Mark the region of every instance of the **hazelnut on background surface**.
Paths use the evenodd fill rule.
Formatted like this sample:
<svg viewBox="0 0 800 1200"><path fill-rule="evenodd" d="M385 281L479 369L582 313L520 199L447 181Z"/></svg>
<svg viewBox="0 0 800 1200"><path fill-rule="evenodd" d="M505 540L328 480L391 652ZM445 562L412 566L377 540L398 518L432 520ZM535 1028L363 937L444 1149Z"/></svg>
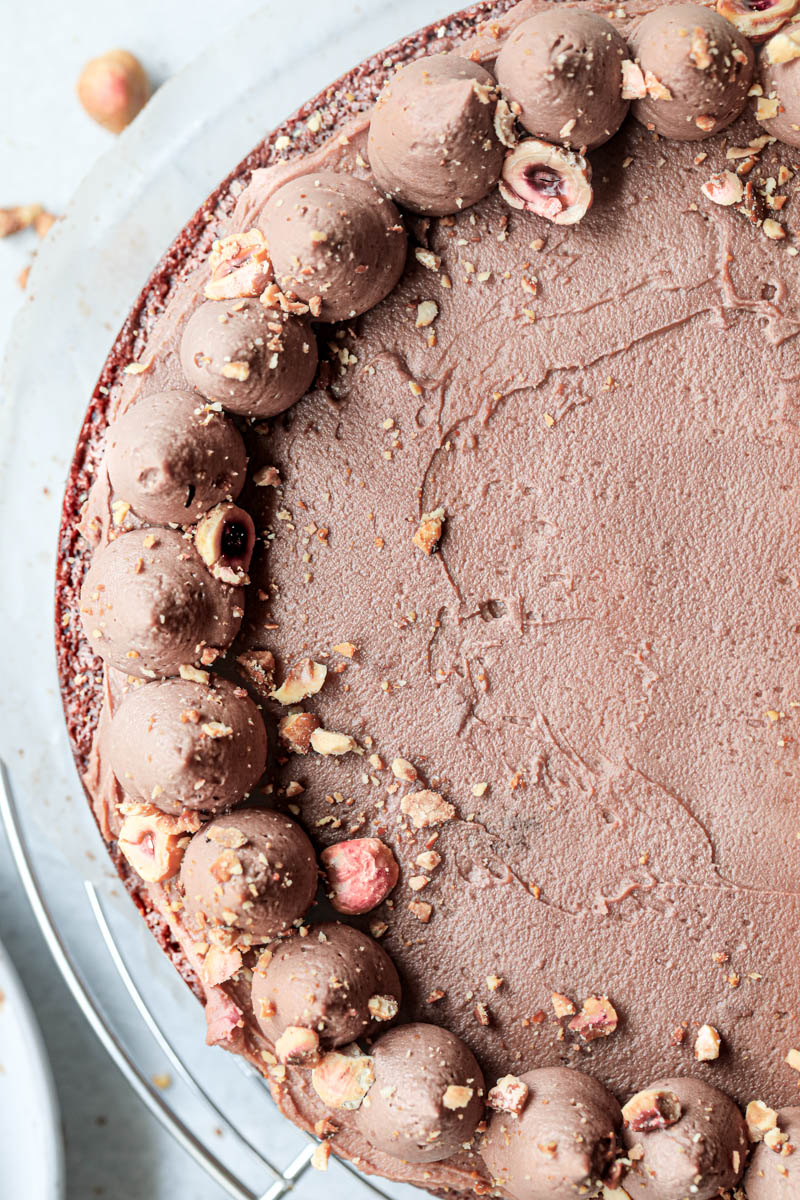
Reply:
<svg viewBox="0 0 800 1200"><path fill-rule="evenodd" d="M143 66L133 54L121 49L113 49L91 60L84 67L77 82L77 95L84 109L93 120L115 134L119 134L137 115L145 105L151 94L150 84Z"/></svg>

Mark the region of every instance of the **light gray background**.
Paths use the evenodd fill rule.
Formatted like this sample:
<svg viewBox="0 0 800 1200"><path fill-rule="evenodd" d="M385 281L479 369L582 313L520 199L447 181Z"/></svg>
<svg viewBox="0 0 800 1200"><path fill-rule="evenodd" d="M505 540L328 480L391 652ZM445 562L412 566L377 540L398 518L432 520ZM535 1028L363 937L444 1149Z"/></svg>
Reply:
<svg viewBox="0 0 800 1200"><path fill-rule="evenodd" d="M37 3L4 3L0 60L0 207L37 202L58 215L83 177L114 139L84 116L73 91L82 64L97 53L119 45L140 56L156 84L172 76L225 31L265 4L260 0L136 0L77 0L70 4L41 0ZM35 1007L49 1051L63 1116L69 1200L112 1197L116 1200L159 1200L185 1196L197 1200L219 1200L223 1193L192 1164L144 1110L86 1026L50 958L16 878L8 850L0 832L0 936L14 960ZM17 285L16 277L40 245L30 231L0 242L0 351L19 306L32 301ZM39 869L45 871L54 851L33 833ZM306 1197L321 1193L320 1177L310 1172L297 1190ZM399 7L388 0L362 0L366 11L393 10L395 24ZM334 1186L335 1175L322 1185L326 1196L346 1193ZM43 464L43 479L56 490L62 485ZM431 19L451 6L430 0ZM50 800L57 814L58 795ZM109 328L109 345L115 329Z"/></svg>

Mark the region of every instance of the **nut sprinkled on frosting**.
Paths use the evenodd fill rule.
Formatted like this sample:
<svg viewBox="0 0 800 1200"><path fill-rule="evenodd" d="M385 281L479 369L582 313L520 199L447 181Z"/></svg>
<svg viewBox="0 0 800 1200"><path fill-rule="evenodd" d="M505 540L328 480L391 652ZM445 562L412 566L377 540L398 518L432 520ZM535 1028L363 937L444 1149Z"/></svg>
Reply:
<svg viewBox="0 0 800 1200"><path fill-rule="evenodd" d="M293 665L287 673L282 685L271 693L273 699L277 700L281 705L288 706L297 704L320 691L325 681L327 674L327 667L306 657Z"/></svg>
<svg viewBox="0 0 800 1200"><path fill-rule="evenodd" d="M204 290L205 298L211 300L227 300L260 295L272 278L272 267L264 234L258 229L253 229L245 233L230 235L214 242L209 260L211 277Z"/></svg>
<svg viewBox="0 0 800 1200"><path fill-rule="evenodd" d="M531 138L520 143L507 157L504 163L500 191L503 197L511 207L530 212L558 225L572 225L580 221L592 205L591 170L589 163L580 155L551 144Z"/></svg>
<svg viewBox="0 0 800 1200"><path fill-rule="evenodd" d="M340 912L352 915L363 914L377 907L390 893L396 885L399 875L399 867L389 847L377 838L362 838L336 843L322 851L320 858L328 879L331 903Z"/></svg>
<svg viewBox="0 0 800 1200"><path fill-rule="evenodd" d="M201 519L195 530L195 545L198 552L214 576L226 583L236 586L249 584L248 571L255 543L255 528L251 517L246 511L231 503L218 505Z"/></svg>

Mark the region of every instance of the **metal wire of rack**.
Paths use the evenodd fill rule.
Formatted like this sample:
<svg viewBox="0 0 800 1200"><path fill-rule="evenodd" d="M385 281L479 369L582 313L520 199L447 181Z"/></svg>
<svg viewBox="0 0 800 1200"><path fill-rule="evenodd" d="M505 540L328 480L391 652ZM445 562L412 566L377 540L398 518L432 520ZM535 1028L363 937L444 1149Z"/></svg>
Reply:
<svg viewBox="0 0 800 1200"><path fill-rule="evenodd" d="M115 1031L101 1000L67 947L46 897L25 834L7 768L0 759L0 814L19 876L49 950L69 990L99 1041L148 1111L207 1175L235 1200L280 1200L308 1170L317 1141L303 1133L304 1147L283 1166L274 1164L226 1113L182 1055L157 1018L131 971L124 948L109 922L106 900L92 881L83 880L87 902L99 934L131 1006L178 1077L204 1109L206 1114L229 1139L238 1155L257 1171L262 1182L254 1187L209 1147L190 1127L141 1068L121 1036ZM257 1102L272 1106L273 1119L276 1110L264 1077L241 1060L236 1060ZM340 1164L365 1189L383 1200L394 1200L390 1192L372 1183L352 1166L340 1160ZM164 959L166 971L174 970ZM195 1003L187 992L187 1003Z"/></svg>

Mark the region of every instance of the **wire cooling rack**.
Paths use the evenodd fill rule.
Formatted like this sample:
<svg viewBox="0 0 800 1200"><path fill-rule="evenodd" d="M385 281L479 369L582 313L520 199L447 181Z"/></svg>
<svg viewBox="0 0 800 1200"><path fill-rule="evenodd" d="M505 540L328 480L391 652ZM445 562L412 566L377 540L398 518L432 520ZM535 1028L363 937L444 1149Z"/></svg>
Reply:
<svg viewBox="0 0 800 1200"><path fill-rule="evenodd" d="M234 1200L280 1200L309 1169L317 1140L290 1125L277 1110L264 1078L240 1058L226 1055L228 1070L219 1071L219 1053L205 1047L195 1017L200 1007L162 952L156 946L133 904L111 880L106 888L86 879L79 881L84 893L88 928L103 945L117 986L109 989L105 979L92 977L77 959L74 943L87 940L84 930L66 932L48 897L46 882L33 854L6 766L0 759L0 813L18 874L48 947L70 991L97 1038L145 1106L192 1159ZM357 1191L390 1200L419 1193L401 1185L377 1186L341 1159L338 1166L348 1172ZM164 1092L143 1063L166 1060L181 1088ZM231 1107L247 1109L250 1129L272 1131L263 1139L247 1131ZM218 1153L195 1129L211 1128L226 1151ZM158 952L145 963L141 962L141 931ZM169 1004L157 1004L148 993L163 991L171 992ZM140 1049L143 1033L160 1060ZM167 1024L188 1033L188 1038L180 1038ZM284 1162L275 1161L284 1149ZM215 1070L207 1069L213 1056Z"/></svg>

